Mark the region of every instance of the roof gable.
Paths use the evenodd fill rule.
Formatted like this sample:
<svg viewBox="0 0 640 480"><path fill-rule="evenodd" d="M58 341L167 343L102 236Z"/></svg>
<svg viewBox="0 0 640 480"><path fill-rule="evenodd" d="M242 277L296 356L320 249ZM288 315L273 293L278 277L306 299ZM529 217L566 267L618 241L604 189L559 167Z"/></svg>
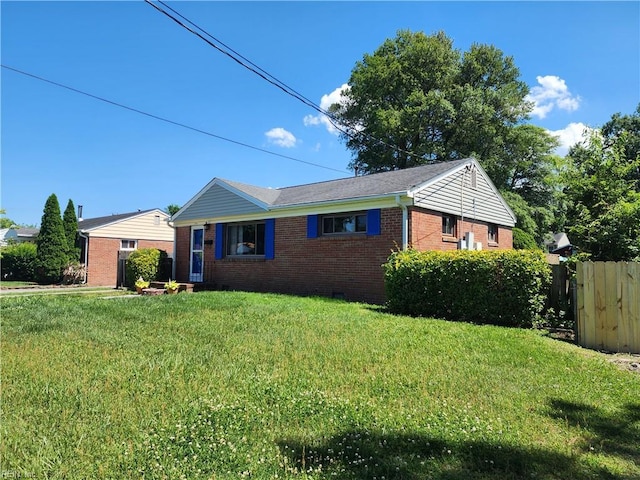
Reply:
<svg viewBox="0 0 640 480"><path fill-rule="evenodd" d="M212 217L247 214L267 211L270 204L279 193L278 191L229 181L218 178L214 178L195 196L171 218L175 221L197 221Z"/></svg>
<svg viewBox="0 0 640 480"><path fill-rule="evenodd" d="M414 197L414 205L436 211L457 215L472 220L476 220L515 227L516 216L496 188L484 170L475 160L471 159L415 187L410 194ZM472 176L475 176L475 185L472 184Z"/></svg>

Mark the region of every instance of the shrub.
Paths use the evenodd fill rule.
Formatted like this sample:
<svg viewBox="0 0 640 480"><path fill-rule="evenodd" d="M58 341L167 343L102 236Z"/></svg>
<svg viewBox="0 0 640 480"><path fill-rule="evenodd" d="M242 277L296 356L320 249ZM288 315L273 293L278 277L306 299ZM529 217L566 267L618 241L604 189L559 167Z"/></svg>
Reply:
<svg viewBox="0 0 640 480"><path fill-rule="evenodd" d="M5 280L31 281L35 281L35 266L37 251L36 245L32 243L18 243L0 249L0 259L2 279Z"/></svg>
<svg viewBox="0 0 640 480"><path fill-rule="evenodd" d="M540 250L540 248L537 244L533 236L527 232L521 229L517 228L513 228L512 232L513 236L513 248L523 250Z"/></svg>
<svg viewBox="0 0 640 480"><path fill-rule="evenodd" d="M126 282L128 286L133 287L137 279L141 278L147 281L157 280L161 272L161 268L167 257L167 253L158 249L151 248L141 249L132 252L127 261L126 268Z"/></svg>
<svg viewBox="0 0 640 480"><path fill-rule="evenodd" d="M69 285L75 284L79 284L84 282L86 277L86 266L78 262L72 262L63 270L63 278L62 283Z"/></svg>
<svg viewBox="0 0 640 480"><path fill-rule="evenodd" d="M544 306L550 275L550 268L541 251L520 250L486 251L421 252L409 250L392 253L384 267L388 307L392 312L419 316L432 316L447 319L519 327L530 327L538 320Z"/></svg>

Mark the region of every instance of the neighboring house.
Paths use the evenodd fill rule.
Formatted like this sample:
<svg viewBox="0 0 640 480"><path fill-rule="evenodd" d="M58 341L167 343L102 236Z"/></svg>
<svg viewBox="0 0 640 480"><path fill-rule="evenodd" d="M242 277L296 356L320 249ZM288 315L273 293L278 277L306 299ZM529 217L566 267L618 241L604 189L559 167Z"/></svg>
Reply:
<svg viewBox="0 0 640 480"><path fill-rule="evenodd" d="M549 253L553 254L557 254L563 257L569 257L573 252L573 246L567 236L563 231L559 233L553 234L553 237L546 241L545 240L545 245Z"/></svg>
<svg viewBox="0 0 640 480"><path fill-rule="evenodd" d="M477 249L512 249L512 229L517 219L481 167L472 158L400 170L278 189L263 188L215 178L190 200L172 219L176 234L176 278L181 281L211 283L217 288L329 296L376 303L385 302L384 282L382 265L394 249L411 247L421 250L450 250L464 247L463 237L473 237L471 244Z"/></svg>
<svg viewBox="0 0 640 480"><path fill-rule="evenodd" d="M119 286L124 285L124 264L129 255L137 249L148 248L155 248L166 251L170 257L173 253L173 245L174 234L173 229L168 223L169 215L158 209L148 210L102 217L78 220L78 227L81 250L81 262L87 265L87 284L97 286Z"/></svg>
<svg viewBox="0 0 640 480"><path fill-rule="evenodd" d="M12 227L13 228L0 229L0 246L5 246L9 244L22 243L22 242L35 243L40 229L34 228Z"/></svg>

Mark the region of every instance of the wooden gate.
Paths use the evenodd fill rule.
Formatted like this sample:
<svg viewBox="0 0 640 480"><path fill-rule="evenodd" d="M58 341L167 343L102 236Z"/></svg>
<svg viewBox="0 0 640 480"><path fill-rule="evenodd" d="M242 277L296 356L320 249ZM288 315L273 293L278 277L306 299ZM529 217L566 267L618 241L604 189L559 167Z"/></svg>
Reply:
<svg viewBox="0 0 640 480"><path fill-rule="evenodd" d="M616 352L631 353L640 353L640 263L634 262L579 262L577 266L577 342L587 348Z"/></svg>

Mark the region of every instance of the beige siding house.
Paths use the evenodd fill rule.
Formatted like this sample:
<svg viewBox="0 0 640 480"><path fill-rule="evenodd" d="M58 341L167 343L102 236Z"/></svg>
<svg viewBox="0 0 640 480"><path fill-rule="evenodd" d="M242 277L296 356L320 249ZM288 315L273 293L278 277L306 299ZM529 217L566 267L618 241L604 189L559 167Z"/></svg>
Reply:
<svg viewBox="0 0 640 480"><path fill-rule="evenodd" d="M157 209L141 211L88 219L79 219L78 224L80 244L82 252L81 257L82 261L87 267L87 284L98 286L119 286L124 285L124 266L127 258L135 250L145 248L156 248L166 251L169 257L173 255L174 233L173 229L169 224L169 215L161 210Z"/></svg>

